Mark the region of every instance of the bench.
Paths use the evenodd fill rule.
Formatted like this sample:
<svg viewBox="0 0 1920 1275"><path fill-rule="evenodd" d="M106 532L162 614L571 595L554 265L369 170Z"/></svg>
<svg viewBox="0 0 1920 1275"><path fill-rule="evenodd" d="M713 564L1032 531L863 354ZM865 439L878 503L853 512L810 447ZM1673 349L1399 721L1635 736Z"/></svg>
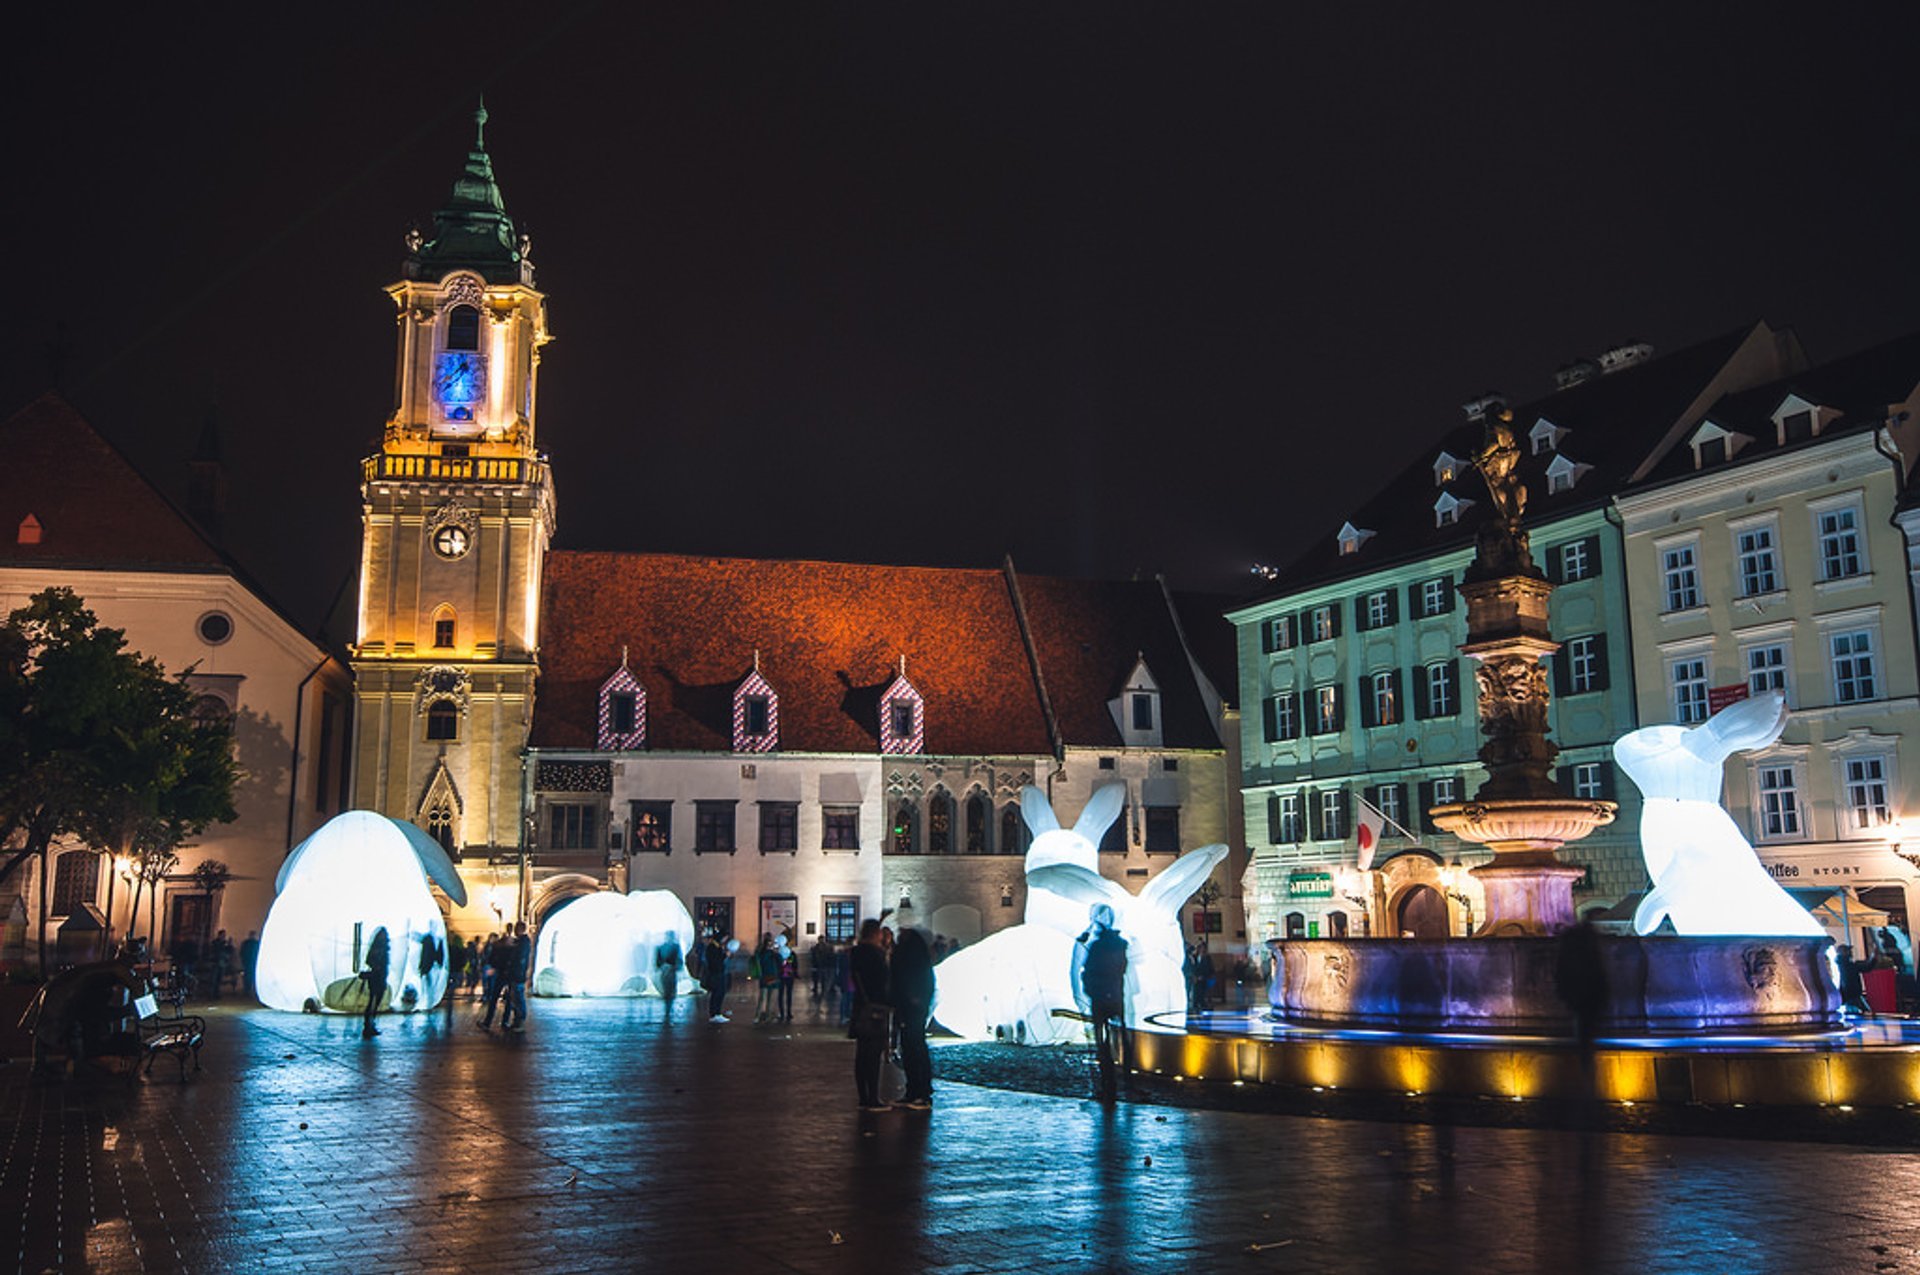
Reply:
<svg viewBox="0 0 1920 1275"><path fill-rule="evenodd" d="M181 1080L186 1080L187 1054L191 1054L195 1072L201 1070L199 1052L204 1039L205 1020L197 1015L186 1015L177 1011L172 1016L162 1017L156 995L149 993L135 999L141 1053L145 1060L145 1073L150 1075L154 1062L163 1054L172 1054L179 1065Z"/></svg>

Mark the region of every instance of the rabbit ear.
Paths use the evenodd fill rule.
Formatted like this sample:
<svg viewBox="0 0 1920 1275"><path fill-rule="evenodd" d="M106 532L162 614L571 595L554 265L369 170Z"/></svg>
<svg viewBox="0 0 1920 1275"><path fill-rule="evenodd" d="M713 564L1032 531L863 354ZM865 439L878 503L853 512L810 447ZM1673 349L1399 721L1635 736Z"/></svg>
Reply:
<svg viewBox="0 0 1920 1275"><path fill-rule="evenodd" d="M1121 814L1125 806L1126 790L1124 783L1109 783L1096 789L1076 820L1073 831L1097 846L1107 830Z"/></svg>
<svg viewBox="0 0 1920 1275"><path fill-rule="evenodd" d="M1031 833L1036 838L1046 832L1057 830L1060 826L1049 800L1043 791L1029 784L1021 790L1021 808L1024 819Z"/></svg>
<svg viewBox="0 0 1920 1275"><path fill-rule="evenodd" d="M1131 897L1117 884L1084 867L1068 864L1055 864L1030 870L1025 876L1030 889L1044 889L1073 901L1089 904L1105 903L1120 909Z"/></svg>
<svg viewBox="0 0 1920 1275"><path fill-rule="evenodd" d="M1214 844L1184 854L1165 870L1146 884L1139 895L1144 906L1176 916L1180 905L1196 891L1228 853L1226 844Z"/></svg>

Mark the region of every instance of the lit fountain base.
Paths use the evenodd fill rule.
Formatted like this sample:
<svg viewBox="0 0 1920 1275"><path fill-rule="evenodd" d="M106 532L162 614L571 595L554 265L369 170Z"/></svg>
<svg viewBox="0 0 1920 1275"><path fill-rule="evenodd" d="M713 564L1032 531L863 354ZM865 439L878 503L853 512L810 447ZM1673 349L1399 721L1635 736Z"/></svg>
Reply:
<svg viewBox="0 0 1920 1275"><path fill-rule="evenodd" d="M1555 990L1556 941L1533 938L1489 938L1476 940L1279 940L1271 943L1275 974L1269 993L1275 1015L1291 1023L1411 1031L1486 1032L1570 1037L1574 1023ZM1842 1024L1839 995L1829 971L1826 938L1684 937L1602 938L1610 1002L1598 1021L1601 1034L1663 1035L1708 1032L1761 1033L1832 1029Z"/></svg>

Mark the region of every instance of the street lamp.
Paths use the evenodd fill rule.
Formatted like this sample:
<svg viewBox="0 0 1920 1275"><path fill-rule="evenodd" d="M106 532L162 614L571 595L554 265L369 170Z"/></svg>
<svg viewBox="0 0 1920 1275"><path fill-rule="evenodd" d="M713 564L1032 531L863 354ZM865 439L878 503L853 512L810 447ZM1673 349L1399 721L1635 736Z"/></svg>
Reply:
<svg viewBox="0 0 1920 1275"><path fill-rule="evenodd" d="M1463 888L1466 883L1468 870L1463 868L1457 857L1441 870L1440 877L1446 897L1460 905L1463 910L1465 925L1465 937L1471 937L1474 929L1473 899Z"/></svg>

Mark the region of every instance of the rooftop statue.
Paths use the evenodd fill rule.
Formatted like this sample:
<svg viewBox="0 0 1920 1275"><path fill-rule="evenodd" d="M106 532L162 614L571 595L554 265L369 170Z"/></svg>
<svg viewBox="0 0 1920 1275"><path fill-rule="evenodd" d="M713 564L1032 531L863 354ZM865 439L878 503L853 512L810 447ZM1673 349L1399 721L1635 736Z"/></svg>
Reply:
<svg viewBox="0 0 1920 1275"><path fill-rule="evenodd" d="M1492 579L1510 575L1541 575L1530 554L1529 536L1521 524L1527 501L1527 491L1518 467L1522 453L1511 428L1512 412L1503 409L1488 415L1483 445L1472 457L1472 463L1487 486L1493 517L1479 528L1476 557L1467 574L1467 579Z"/></svg>

